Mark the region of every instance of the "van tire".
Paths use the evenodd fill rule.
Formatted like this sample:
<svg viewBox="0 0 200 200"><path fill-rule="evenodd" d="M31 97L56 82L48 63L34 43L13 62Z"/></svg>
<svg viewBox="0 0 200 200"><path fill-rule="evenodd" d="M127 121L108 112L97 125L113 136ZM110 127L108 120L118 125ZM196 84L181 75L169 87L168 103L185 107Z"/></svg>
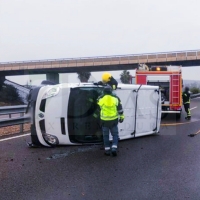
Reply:
<svg viewBox="0 0 200 200"><path fill-rule="evenodd" d="M31 138L32 144L39 146L42 146L40 142L39 141L38 136L37 138L37 133L34 125L31 125Z"/></svg>

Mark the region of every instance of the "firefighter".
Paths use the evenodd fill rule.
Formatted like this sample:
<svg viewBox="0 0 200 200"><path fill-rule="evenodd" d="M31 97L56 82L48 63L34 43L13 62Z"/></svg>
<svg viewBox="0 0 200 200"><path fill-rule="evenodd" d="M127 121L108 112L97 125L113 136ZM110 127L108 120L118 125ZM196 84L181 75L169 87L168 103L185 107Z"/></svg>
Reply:
<svg viewBox="0 0 200 200"><path fill-rule="evenodd" d="M104 72L106 73L103 73L102 77L102 81L100 81L96 83L93 84L98 85L104 85L105 86L107 84L111 86L113 90L116 90L117 89L118 83L113 77L110 73Z"/></svg>
<svg viewBox="0 0 200 200"><path fill-rule="evenodd" d="M190 104L190 92L188 87L185 87L185 89L183 93L182 94L183 103L185 111L187 115L185 118L186 119L190 120L191 119Z"/></svg>
<svg viewBox="0 0 200 200"><path fill-rule="evenodd" d="M106 72L106 74L105 72L102 76L102 82L105 84L107 84L111 86L113 90L116 90L118 85L118 82L113 78L111 74Z"/></svg>
<svg viewBox="0 0 200 200"><path fill-rule="evenodd" d="M104 146L105 150L105 155L108 155L117 156L117 150L119 137L118 126L118 122L122 123L124 121L124 117L123 110L120 98L115 95L112 93L112 89L110 85L106 85L104 88L103 95L100 96L97 100L97 105L99 106L98 111L99 114L100 112L100 117L103 135ZM109 137L109 133L110 131L113 138L111 148L110 146ZM95 112L94 117L98 117L98 113L97 115Z"/></svg>

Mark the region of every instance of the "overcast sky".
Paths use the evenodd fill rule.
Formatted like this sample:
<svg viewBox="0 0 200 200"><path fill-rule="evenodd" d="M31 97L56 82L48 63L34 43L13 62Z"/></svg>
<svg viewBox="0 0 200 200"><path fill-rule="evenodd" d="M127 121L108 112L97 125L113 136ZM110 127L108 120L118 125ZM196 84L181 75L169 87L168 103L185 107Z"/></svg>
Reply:
<svg viewBox="0 0 200 200"><path fill-rule="evenodd" d="M72 58L98 56L120 55L177 51L192 50L196 50L200 49L200 26L198 22L200 18L200 0L92 0L0 0L0 62L33 60L67 58ZM183 74L183 78L198 80L200 72L200 67L189 69L184 69ZM91 73L98 79L101 73ZM26 82L29 79L25 77L18 80ZM75 74L70 76L74 80L78 76ZM39 79L40 75L35 78L31 77L30 79ZM119 77L119 72L113 74Z"/></svg>

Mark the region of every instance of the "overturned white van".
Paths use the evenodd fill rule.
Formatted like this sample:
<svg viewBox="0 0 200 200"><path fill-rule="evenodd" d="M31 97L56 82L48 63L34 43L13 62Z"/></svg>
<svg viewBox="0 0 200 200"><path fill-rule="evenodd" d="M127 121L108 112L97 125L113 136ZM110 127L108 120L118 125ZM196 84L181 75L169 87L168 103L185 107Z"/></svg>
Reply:
<svg viewBox="0 0 200 200"><path fill-rule="evenodd" d="M97 107L96 101L103 91L103 86L98 86L91 83L64 83L66 84L48 85L42 85L34 89L30 93L30 98L29 98L31 110L31 141L30 146L40 145L43 146L70 145L102 143L102 135L100 123L100 120L93 117L93 114ZM158 133L160 129L161 111L161 95L158 86L123 84L119 84L117 90L113 91L121 100L123 106L125 118L124 122L119 124L119 136L120 140L128 139L136 137Z"/></svg>

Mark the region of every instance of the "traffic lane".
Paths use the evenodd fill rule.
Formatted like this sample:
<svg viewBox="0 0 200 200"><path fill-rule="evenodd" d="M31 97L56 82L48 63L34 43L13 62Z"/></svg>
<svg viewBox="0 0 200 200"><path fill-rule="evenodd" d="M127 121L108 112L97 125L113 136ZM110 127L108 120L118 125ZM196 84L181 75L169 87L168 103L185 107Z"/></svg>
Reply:
<svg viewBox="0 0 200 200"><path fill-rule="evenodd" d="M191 115L193 120L196 119L200 119L200 98L196 98L194 99L193 100L192 98L190 107L191 111Z"/></svg>
<svg viewBox="0 0 200 200"><path fill-rule="evenodd" d="M164 119L161 120L161 124L171 124L187 122L188 121L184 118L187 116L185 110L184 111L184 106L182 106L182 110L181 117L180 119L176 119L176 114L172 114L172 113L167 115ZM191 106L190 104L192 119L191 117L191 121L196 121L200 120L200 113L199 115L200 107L200 98L194 98L196 99L191 99Z"/></svg>
<svg viewBox="0 0 200 200"><path fill-rule="evenodd" d="M186 136L190 133L196 131L199 122L192 123L179 126L173 126L161 127L160 135L156 136L147 136L119 142L119 152L116 158L104 156L100 146L69 146L54 148L30 148L26 147L25 143L28 137L1 142L1 155L0 159L1 177L1 185L0 190L2 199L46 199L95 199L169 199L182 199L186 198L195 199L199 199L200 195L199 184L200 177L199 170L199 143L200 138L198 135L192 138Z"/></svg>
<svg viewBox="0 0 200 200"><path fill-rule="evenodd" d="M26 140L29 141L29 137L25 137L7 141L1 142L0 146L1 152L0 156L1 184L0 191L3 199L15 199L13 198L27 199L27 195L33 199L41 199L45 198L54 199L57 194L60 199L65 199L66 195L70 199L91 199L95 197L102 199L116 198L123 199L152 199L170 199L175 197L175 199L182 199L186 197L195 198L199 197L199 158L197 153L199 150L199 135L192 138L188 137L188 134L195 133L199 128L199 122L190 122L192 123L175 126L161 126L160 135L137 138L131 140L121 141L119 147L119 154L117 158L112 158L104 156L100 146L72 146L53 148L45 148L31 149L25 146Z"/></svg>
<svg viewBox="0 0 200 200"><path fill-rule="evenodd" d="M32 149L27 147L24 139L20 138L13 140L5 141L1 143L0 167L1 171L0 181L1 185L0 190L2 200L3 199L44 199L50 197L47 199L56 199L57 188L59 192L59 185L63 183L63 179L67 180L66 189L62 192L67 191L68 184L67 177L67 173L72 174L63 170L63 177L60 177L62 168L67 168L68 162L65 163L66 166L62 166L60 170L60 159L57 164L50 162L47 158L53 155L61 153L59 148L52 149L50 148L36 148ZM73 154L73 149L76 149L78 147L69 147L69 152ZM63 150L66 154L68 147L63 147ZM55 166L51 166L55 164Z"/></svg>

